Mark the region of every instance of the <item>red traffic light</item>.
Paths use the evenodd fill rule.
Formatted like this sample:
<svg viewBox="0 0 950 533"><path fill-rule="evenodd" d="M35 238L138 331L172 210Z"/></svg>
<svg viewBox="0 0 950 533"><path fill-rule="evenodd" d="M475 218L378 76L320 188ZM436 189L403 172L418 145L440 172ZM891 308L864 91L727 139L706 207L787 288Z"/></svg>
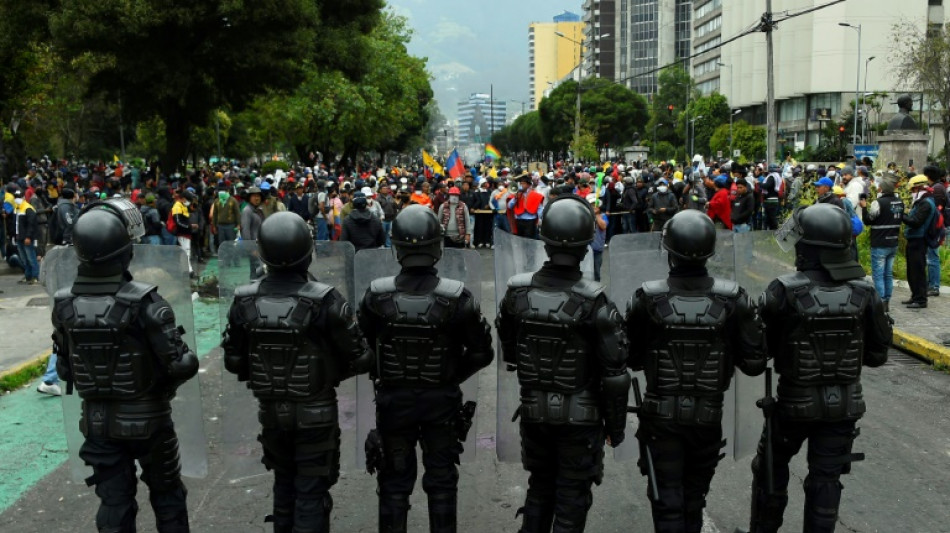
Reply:
<svg viewBox="0 0 950 533"><path fill-rule="evenodd" d="M668 109L671 113L674 109L674 106L672 105L668 105Z"/></svg>
<svg viewBox="0 0 950 533"><path fill-rule="evenodd" d="M842 133L846 132L845 131L845 127L844 126L840 126L839 128L839 132Z"/></svg>

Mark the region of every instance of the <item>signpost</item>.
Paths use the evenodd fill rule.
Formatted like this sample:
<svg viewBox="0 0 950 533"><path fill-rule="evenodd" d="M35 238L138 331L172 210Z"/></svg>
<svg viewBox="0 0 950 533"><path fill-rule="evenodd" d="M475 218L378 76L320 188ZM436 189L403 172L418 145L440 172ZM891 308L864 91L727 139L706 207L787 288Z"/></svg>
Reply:
<svg viewBox="0 0 950 533"><path fill-rule="evenodd" d="M860 160L868 156L872 161L876 161L879 155L881 145L875 144L859 145L854 146L854 154L856 159Z"/></svg>

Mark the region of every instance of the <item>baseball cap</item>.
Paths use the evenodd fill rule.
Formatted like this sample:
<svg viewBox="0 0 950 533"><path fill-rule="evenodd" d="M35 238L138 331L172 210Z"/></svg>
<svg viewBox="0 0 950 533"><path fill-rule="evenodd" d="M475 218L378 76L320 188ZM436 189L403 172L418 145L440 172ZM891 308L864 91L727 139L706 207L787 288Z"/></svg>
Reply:
<svg viewBox="0 0 950 533"><path fill-rule="evenodd" d="M816 187L821 186L834 187L834 183L831 179L827 177L823 177L815 182L814 185Z"/></svg>

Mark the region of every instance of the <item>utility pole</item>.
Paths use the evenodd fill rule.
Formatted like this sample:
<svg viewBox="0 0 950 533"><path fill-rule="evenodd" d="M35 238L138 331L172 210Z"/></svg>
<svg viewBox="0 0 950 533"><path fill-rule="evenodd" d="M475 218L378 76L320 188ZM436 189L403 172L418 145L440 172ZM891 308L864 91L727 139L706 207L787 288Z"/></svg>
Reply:
<svg viewBox="0 0 950 533"><path fill-rule="evenodd" d="M777 130L775 100L774 46L773 41L773 33L775 26L773 19L772 4L772 0L766 0L766 12L762 17L761 29L766 33L767 57L767 108L766 112L767 128L767 163L772 162L775 157L775 151L777 144Z"/></svg>
<svg viewBox="0 0 950 533"><path fill-rule="evenodd" d="M124 162L126 161L126 157L124 135L124 128L122 114L122 110L121 89L118 96L119 114L119 122L120 144L122 160Z"/></svg>

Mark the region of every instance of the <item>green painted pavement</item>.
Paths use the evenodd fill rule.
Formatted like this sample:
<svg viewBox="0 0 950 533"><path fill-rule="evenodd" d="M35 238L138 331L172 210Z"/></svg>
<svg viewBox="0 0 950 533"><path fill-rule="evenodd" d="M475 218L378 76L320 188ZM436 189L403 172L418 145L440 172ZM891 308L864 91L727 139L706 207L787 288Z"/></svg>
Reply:
<svg viewBox="0 0 950 533"><path fill-rule="evenodd" d="M40 480L66 461L68 453L64 431L62 405L58 398L36 393L37 382L28 387L0 397L0 500L0 513L5 511ZM193 302L197 340L197 354L205 355L220 343L220 323L216 299L198 299ZM205 273L218 271L213 259L206 268Z"/></svg>

